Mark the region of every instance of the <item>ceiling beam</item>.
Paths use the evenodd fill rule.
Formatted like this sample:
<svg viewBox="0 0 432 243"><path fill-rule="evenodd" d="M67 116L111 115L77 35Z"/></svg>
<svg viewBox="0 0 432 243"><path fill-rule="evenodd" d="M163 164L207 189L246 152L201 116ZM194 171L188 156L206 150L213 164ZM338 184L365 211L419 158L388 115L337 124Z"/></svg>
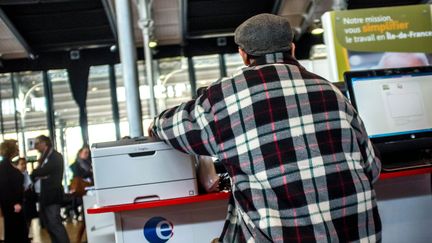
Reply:
<svg viewBox="0 0 432 243"><path fill-rule="evenodd" d="M37 71L55 69L64 69L69 67L70 63L70 51L59 51L57 52L43 52L39 53L39 58L34 60L28 59L17 59L3 60L3 66L0 70L0 73L16 72L23 71ZM104 48L90 49L84 49L80 51L81 61L89 64L87 65L99 65L114 64L119 62L118 53L116 52L112 52L109 47Z"/></svg>
<svg viewBox="0 0 432 243"><path fill-rule="evenodd" d="M117 43L118 38L117 31L116 19L115 14L113 3L111 0L102 0L103 7L107 16L108 21L112 32Z"/></svg>
<svg viewBox="0 0 432 243"><path fill-rule="evenodd" d="M27 56L32 59L36 59L36 55L30 46L27 42L18 31L7 16L4 11L0 8L0 17L3 21L7 27L17 40L20 43L27 53Z"/></svg>
<svg viewBox="0 0 432 243"><path fill-rule="evenodd" d="M72 2L83 1L81 0L0 0L0 5L26 5L30 4L49 3L57 3L68 2Z"/></svg>
<svg viewBox="0 0 432 243"><path fill-rule="evenodd" d="M282 0L275 0L272 11L272 14L276 14L278 13L280 9L282 4Z"/></svg>
<svg viewBox="0 0 432 243"><path fill-rule="evenodd" d="M186 36L188 32L188 27L187 29L188 24L187 17L187 7L188 1L186 0L181 0L179 10L180 8L181 23L181 27L182 40L182 44L186 43L185 42Z"/></svg>

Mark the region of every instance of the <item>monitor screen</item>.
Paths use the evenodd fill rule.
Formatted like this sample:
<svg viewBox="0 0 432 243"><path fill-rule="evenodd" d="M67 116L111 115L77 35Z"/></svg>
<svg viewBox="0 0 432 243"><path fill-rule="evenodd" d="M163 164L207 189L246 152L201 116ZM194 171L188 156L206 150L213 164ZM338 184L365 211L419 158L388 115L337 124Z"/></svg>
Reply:
<svg viewBox="0 0 432 243"><path fill-rule="evenodd" d="M419 138L432 137L432 67L417 67L413 68L408 68L386 69L348 72L344 74L347 85L351 102L357 110L364 123L369 136L373 142L390 142L400 140L411 140Z"/></svg>

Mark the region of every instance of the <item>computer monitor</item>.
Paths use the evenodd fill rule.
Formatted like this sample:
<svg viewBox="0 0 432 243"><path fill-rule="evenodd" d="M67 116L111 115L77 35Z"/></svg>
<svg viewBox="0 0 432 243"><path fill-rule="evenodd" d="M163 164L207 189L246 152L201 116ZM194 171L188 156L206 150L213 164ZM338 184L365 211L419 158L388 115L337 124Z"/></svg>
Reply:
<svg viewBox="0 0 432 243"><path fill-rule="evenodd" d="M375 144L385 144L392 145L385 148L396 151L406 149L432 148L432 66L419 67L401 68L357 71L346 72L344 76L348 89L349 95L351 102L358 112L363 121L371 141Z"/></svg>

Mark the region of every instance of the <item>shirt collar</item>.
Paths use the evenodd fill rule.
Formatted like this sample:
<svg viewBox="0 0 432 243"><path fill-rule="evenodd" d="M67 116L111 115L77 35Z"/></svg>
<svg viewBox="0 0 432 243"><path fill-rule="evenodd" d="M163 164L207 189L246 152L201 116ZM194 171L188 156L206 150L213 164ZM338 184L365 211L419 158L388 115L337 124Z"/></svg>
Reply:
<svg viewBox="0 0 432 243"><path fill-rule="evenodd" d="M290 64L298 66L300 66L299 62L294 58L292 57L291 53L287 52L278 52L274 53L270 53L263 56L257 57L253 60L256 60L249 66L254 66L267 64L278 63Z"/></svg>

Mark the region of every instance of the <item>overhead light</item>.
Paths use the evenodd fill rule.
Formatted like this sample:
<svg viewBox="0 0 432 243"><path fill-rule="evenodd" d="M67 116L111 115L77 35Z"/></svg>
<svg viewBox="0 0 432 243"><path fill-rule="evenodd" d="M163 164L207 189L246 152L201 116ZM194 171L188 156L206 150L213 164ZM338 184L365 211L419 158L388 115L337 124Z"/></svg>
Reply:
<svg viewBox="0 0 432 243"><path fill-rule="evenodd" d="M311 27L311 34L315 35L319 35L323 34L324 30L322 27L322 24L320 20L319 19L315 19L313 22L312 26Z"/></svg>
<svg viewBox="0 0 432 243"><path fill-rule="evenodd" d="M323 33L324 31L324 29L320 27L318 27L313 29L312 28L311 34L315 35L319 35Z"/></svg>
<svg viewBox="0 0 432 243"><path fill-rule="evenodd" d="M154 48L158 45L157 41L153 40L151 41L150 41L148 45L150 48Z"/></svg>
<svg viewBox="0 0 432 243"><path fill-rule="evenodd" d="M38 56L32 53L30 53L29 56L30 59L33 60L37 59L38 57Z"/></svg>
<svg viewBox="0 0 432 243"><path fill-rule="evenodd" d="M90 90L94 92L98 90L98 88L96 87L94 87Z"/></svg>

